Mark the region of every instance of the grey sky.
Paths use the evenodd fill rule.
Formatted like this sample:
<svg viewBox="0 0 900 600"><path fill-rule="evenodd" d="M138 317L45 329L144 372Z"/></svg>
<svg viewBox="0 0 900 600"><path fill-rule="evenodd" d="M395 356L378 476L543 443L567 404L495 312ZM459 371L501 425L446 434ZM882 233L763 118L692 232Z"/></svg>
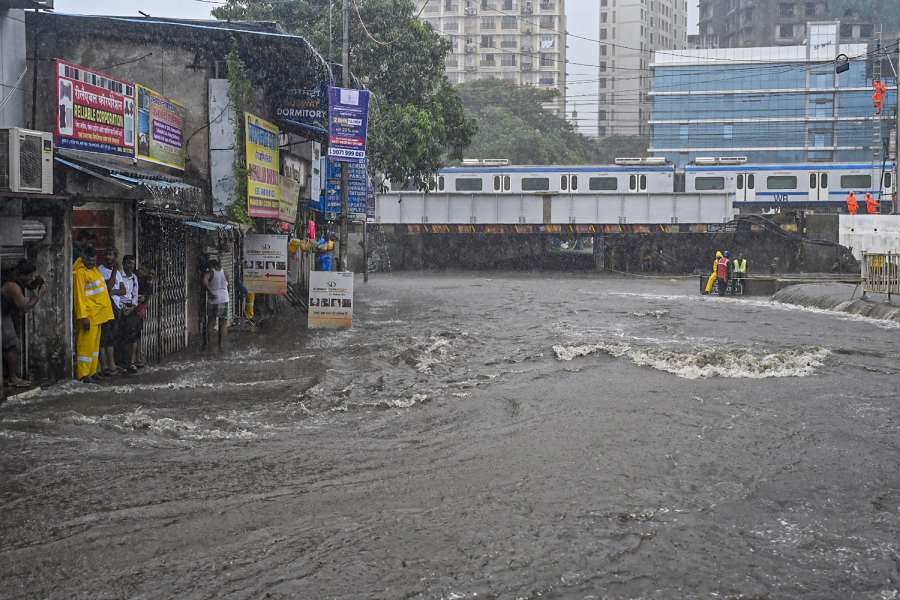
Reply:
<svg viewBox="0 0 900 600"><path fill-rule="evenodd" d="M195 0L55 0L55 11L65 13L117 15L135 16L141 10L153 16L165 17L205 19L211 18L209 11L217 5Z"/></svg>

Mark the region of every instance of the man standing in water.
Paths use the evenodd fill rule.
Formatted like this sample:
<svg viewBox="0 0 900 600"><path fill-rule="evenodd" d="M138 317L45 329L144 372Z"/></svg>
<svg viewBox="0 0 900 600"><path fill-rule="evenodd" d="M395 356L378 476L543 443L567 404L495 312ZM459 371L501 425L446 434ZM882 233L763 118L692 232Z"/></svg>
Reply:
<svg viewBox="0 0 900 600"><path fill-rule="evenodd" d="M82 256L78 258L73 266L73 281L74 313L78 330L78 336L76 348L76 378L87 383L99 383L96 376L99 366L100 336L102 325L114 318L110 296L107 290L107 283L97 266L97 256L94 247L87 247L82 250Z"/></svg>
<svg viewBox="0 0 900 600"><path fill-rule="evenodd" d="M210 349L210 331L216 324L218 327L218 351L222 351L228 327L228 311L229 297L228 280L217 259L211 259L209 263L209 270L203 275L203 283L207 291L207 324L205 340L206 348Z"/></svg>
<svg viewBox="0 0 900 600"><path fill-rule="evenodd" d="M7 379L5 385L9 387L23 388L31 386L31 381L20 378L20 354L21 344L17 331L17 322L21 315L33 309L42 297L45 290L42 279L35 276L36 269L34 264L30 261L23 259L17 265L0 289L0 315L2 315L2 352L5 369L4 373ZM26 293L28 289L37 290L29 299Z"/></svg>

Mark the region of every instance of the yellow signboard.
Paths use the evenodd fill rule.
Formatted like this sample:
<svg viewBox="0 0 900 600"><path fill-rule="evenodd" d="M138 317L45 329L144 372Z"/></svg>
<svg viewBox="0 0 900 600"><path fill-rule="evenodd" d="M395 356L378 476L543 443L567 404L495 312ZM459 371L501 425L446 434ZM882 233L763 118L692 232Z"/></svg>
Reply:
<svg viewBox="0 0 900 600"><path fill-rule="evenodd" d="M248 196L248 214L252 217L278 219L280 212L279 158L278 138L280 129L275 125L250 113L245 113L245 136Z"/></svg>

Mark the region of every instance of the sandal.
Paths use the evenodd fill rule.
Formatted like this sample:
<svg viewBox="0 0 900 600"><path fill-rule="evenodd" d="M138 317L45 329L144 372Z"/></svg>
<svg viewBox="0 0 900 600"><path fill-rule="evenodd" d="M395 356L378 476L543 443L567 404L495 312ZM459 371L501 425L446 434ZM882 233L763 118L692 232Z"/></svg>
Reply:
<svg viewBox="0 0 900 600"><path fill-rule="evenodd" d="M127 367L127 371L129 374L133 374L138 372L138 367L134 364L132 364Z"/></svg>

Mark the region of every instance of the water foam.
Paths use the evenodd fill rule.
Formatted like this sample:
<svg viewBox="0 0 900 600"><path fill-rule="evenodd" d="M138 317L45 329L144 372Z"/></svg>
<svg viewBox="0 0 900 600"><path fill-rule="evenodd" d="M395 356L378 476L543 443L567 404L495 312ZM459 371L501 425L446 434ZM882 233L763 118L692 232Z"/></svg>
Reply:
<svg viewBox="0 0 900 600"><path fill-rule="evenodd" d="M729 349L725 348L703 348L692 350L671 350L663 348L644 348L618 341L570 346L557 345L552 348L558 360L567 361L597 353L603 353L616 358L626 357L639 366L646 366L684 378L693 379L717 377L736 378L804 377L813 374L816 368L822 366L830 351L820 348L801 350L787 350L763 353L744 348Z"/></svg>
<svg viewBox="0 0 900 600"><path fill-rule="evenodd" d="M239 427L231 420L225 417L215 419L212 428L202 423L175 419L168 417L156 418L149 412L138 406L134 411L118 414L95 417L72 411L60 417L59 422L76 425L94 425L120 433L143 431L177 439L198 440L245 440L257 438L255 433Z"/></svg>
<svg viewBox="0 0 900 600"><path fill-rule="evenodd" d="M418 357L415 365L417 370L422 373L431 373L432 367L439 364L443 363L449 353L450 345L450 341L443 337L435 337L429 346L426 347Z"/></svg>

